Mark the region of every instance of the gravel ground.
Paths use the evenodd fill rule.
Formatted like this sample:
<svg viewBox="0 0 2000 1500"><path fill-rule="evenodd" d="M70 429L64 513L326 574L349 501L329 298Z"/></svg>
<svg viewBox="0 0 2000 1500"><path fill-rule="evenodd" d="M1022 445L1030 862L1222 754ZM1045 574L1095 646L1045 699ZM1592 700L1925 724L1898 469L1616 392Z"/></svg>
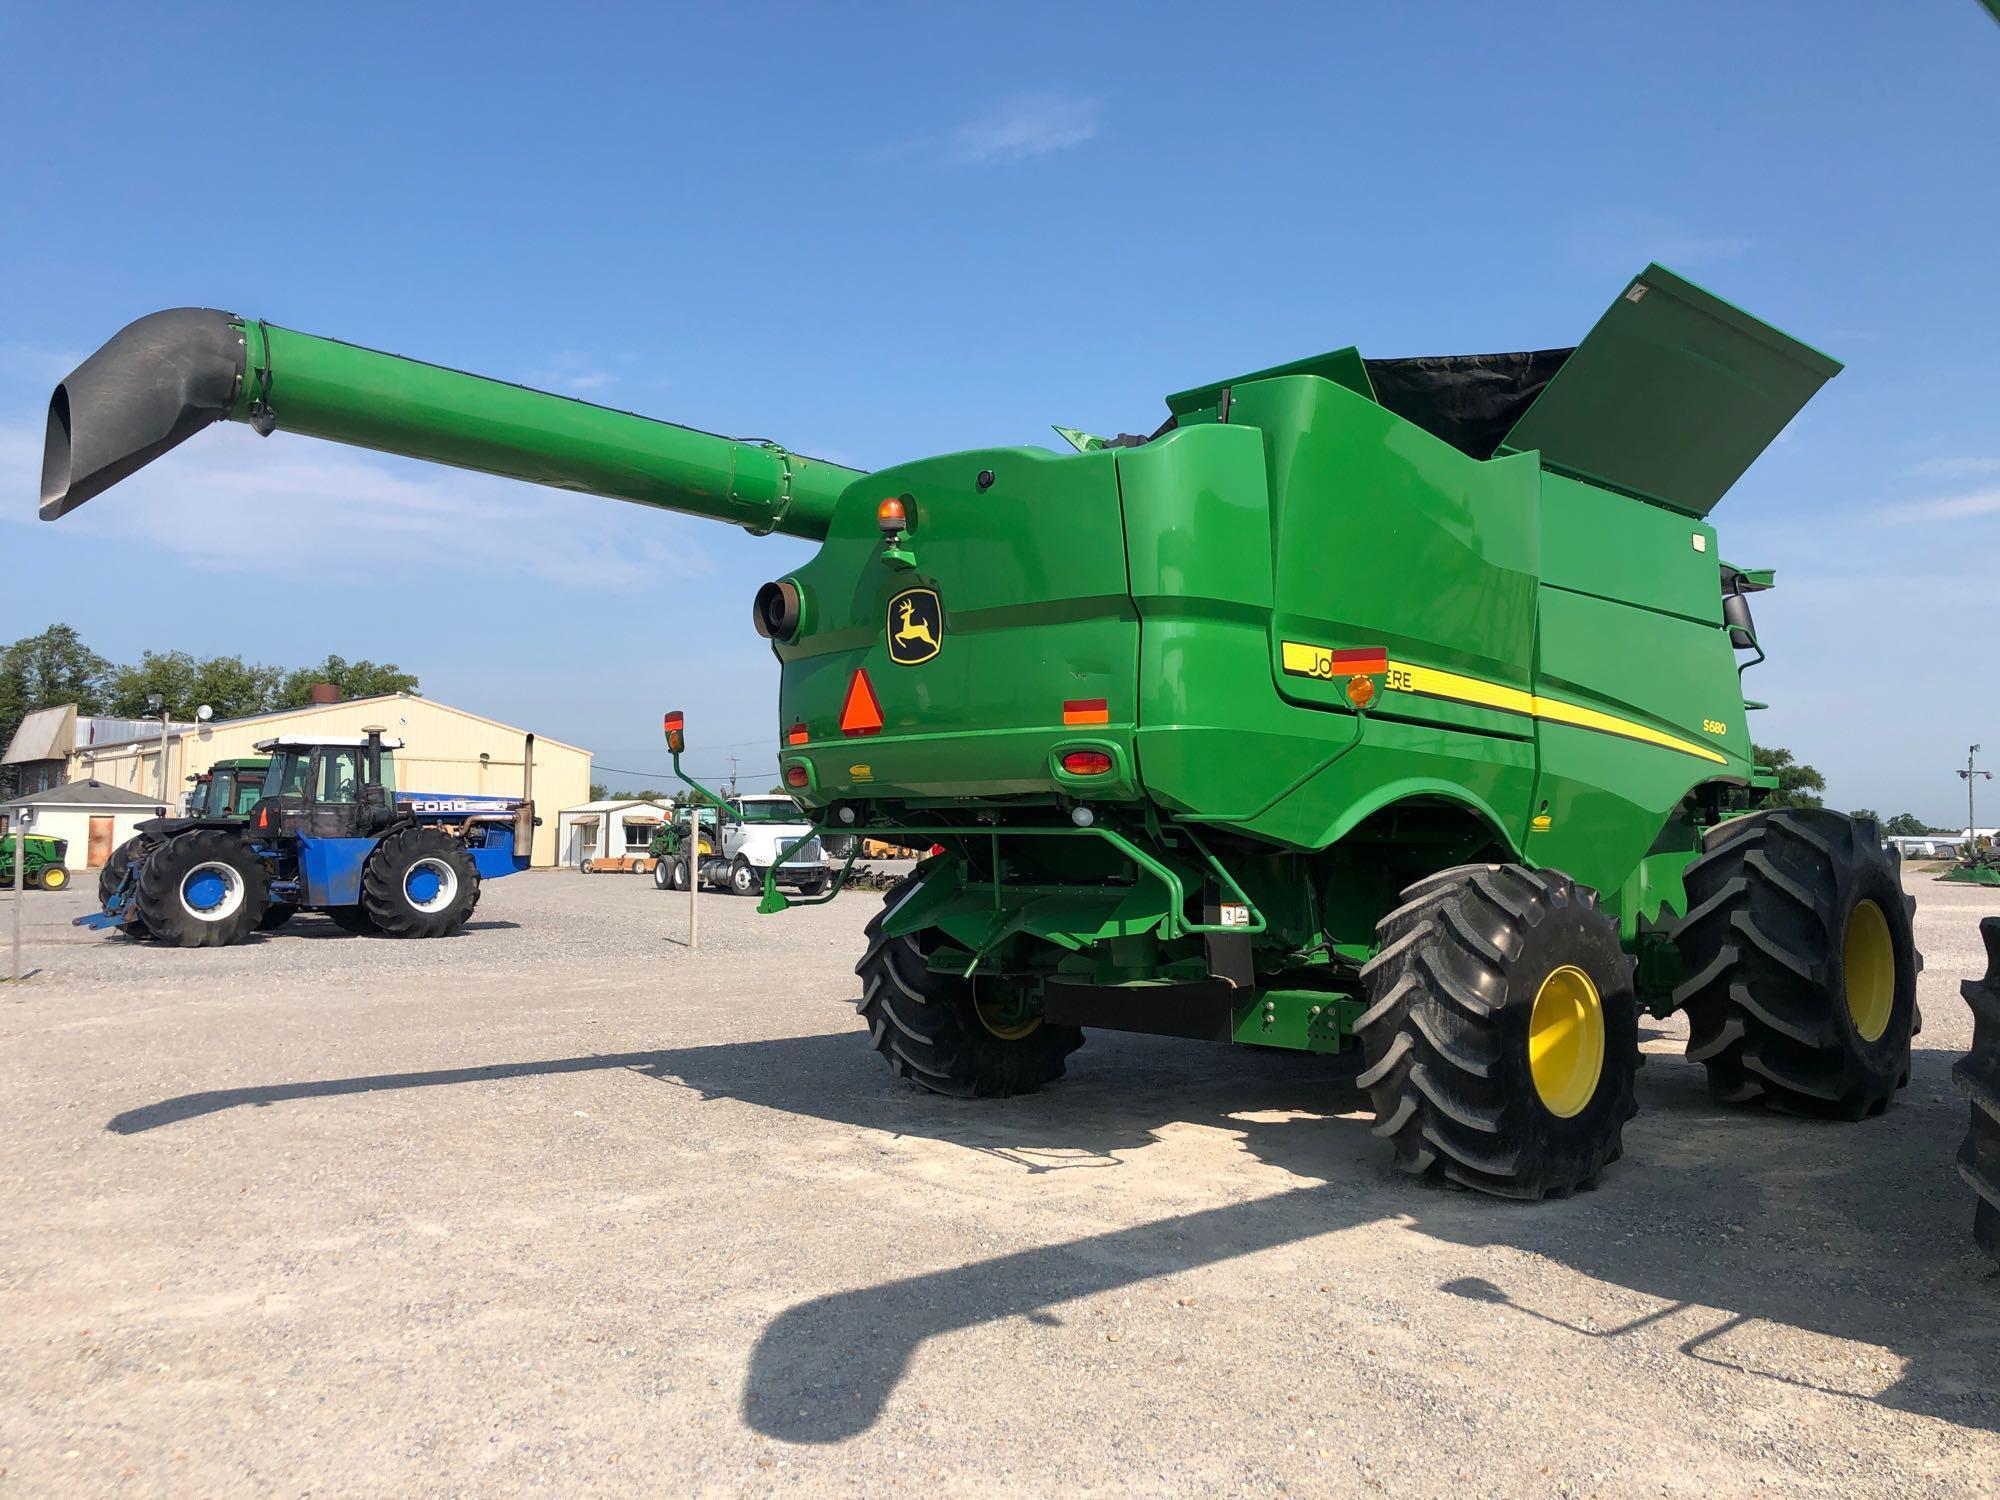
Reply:
<svg viewBox="0 0 2000 1500"><path fill-rule="evenodd" d="M1974 924L2000 893L1915 878L1926 1020L1910 1088L1883 1120L1831 1125L1714 1108L1672 1025L1651 1029L1627 1155L1595 1193L1541 1206L1508 1205L1400 1179L1372 1138L1350 1066L1296 1056L1095 1033L1057 1086L1028 1099L964 1105L895 1084L864 1044L850 968L872 896L762 919L732 897L704 896L700 950L685 948L685 903L636 878L554 873L494 883L465 935L428 945L350 938L317 919L239 950L176 953L68 928L86 893L27 896L29 981L0 992L0 1489L26 1494L940 1492L1994 1495L2000 1470L2000 1273L1970 1247L1971 1200L1950 1165L1966 1112L1947 1075L1971 1028L1956 986L1982 962Z"/></svg>

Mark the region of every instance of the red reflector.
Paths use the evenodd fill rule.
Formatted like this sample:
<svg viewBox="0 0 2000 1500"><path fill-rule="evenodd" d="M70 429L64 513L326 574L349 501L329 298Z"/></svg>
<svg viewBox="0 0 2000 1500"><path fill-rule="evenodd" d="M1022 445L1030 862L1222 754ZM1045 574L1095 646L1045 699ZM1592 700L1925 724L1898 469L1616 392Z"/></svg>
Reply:
<svg viewBox="0 0 2000 1500"><path fill-rule="evenodd" d="M793 745L799 745L807 743L810 737L807 725L802 722L793 724L787 734L787 743Z"/></svg>
<svg viewBox="0 0 2000 1500"><path fill-rule="evenodd" d="M1109 773L1113 767L1112 757L1106 752L1094 750L1076 750L1063 753L1060 763L1064 771L1072 775L1091 776Z"/></svg>
<svg viewBox="0 0 2000 1500"><path fill-rule="evenodd" d="M665 734L670 735L683 731L684 725L684 716L680 711L665 713L663 720L663 729Z"/></svg>
<svg viewBox="0 0 2000 1500"><path fill-rule="evenodd" d="M839 720L842 733L849 736L867 735L879 732L884 722L879 702L864 669L856 669L852 674Z"/></svg>
<svg viewBox="0 0 2000 1500"><path fill-rule="evenodd" d="M1066 700L1063 704L1063 721L1066 725L1089 724L1105 724L1109 722L1107 699L1101 698L1086 700Z"/></svg>
<svg viewBox="0 0 2000 1500"><path fill-rule="evenodd" d="M1369 675L1387 673L1388 657L1386 647L1358 648L1328 652L1329 669L1326 675L1355 674Z"/></svg>
<svg viewBox="0 0 2000 1500"><path fill-rule="evenodd" d="M784 778L787 785L796 788L803 788L807 786L809 781L808 771L804 767L794 765L786 769Z"/></svg>

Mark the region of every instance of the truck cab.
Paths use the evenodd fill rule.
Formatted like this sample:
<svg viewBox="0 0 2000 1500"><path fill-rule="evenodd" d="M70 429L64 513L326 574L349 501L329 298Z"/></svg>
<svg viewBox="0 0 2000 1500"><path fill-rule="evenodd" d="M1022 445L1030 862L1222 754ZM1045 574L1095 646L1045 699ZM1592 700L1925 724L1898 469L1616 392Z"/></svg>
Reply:
<svg viewBox="0 0 2000 1500"><path fill-rule="evenodd" d="M777 866L777 884L793 886L809 897L824 890L830 878L819 839L812 836L813 822L790 797L778 793L727 797L719 854L703 861L703 882L745 895L761 893L766 872Z"/></svg>

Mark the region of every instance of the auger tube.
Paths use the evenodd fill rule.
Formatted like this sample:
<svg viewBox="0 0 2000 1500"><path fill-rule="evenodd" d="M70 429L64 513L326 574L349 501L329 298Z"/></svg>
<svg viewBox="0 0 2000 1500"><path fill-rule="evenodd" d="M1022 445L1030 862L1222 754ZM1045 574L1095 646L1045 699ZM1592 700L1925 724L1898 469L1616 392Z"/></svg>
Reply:
<svg viewBox="0 0 2000 1500"><path fill-rule="evenodd" d="M42 519L58 519L219 419L245 421L263 433L281 430L550 486L640 503L740 525L751 531L823 539L836 499L862 471L790 453L772 443L727 438L577 400L297 332L218 310L187 308L153 313L126 326L55 388L49 406L40 501Z"/></svg>

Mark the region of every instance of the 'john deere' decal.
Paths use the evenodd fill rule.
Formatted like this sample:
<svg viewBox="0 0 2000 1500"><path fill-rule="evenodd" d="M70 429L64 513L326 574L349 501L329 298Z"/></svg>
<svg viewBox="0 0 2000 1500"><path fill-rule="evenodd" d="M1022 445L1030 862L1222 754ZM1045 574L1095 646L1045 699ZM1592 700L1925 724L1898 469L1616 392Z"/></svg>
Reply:
<svg viewBox="0 0 2000 1500"><path fill-rule="evenodd" d="M927 588L911 588L896 595L889 601L887 613L887 646L892 662L903 665L913 665L927 661L939 653L943 631L942 607L937 592Z"/></svg>

